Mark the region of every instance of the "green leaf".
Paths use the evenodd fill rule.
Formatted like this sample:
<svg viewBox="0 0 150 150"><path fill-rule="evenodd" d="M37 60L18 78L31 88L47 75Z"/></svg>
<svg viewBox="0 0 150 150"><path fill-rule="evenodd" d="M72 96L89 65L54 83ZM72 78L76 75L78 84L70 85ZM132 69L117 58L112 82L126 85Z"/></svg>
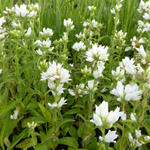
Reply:
<svg viewBox="0 0 150 150"><path fill-rule="evenodd" d="M16 106L17 103L18 105L18 102L10 100L12 101L8 103L7 106L3 107L0 107L0 115L1 115L7 112L12 109Z"/></svg>
<svg viewBox="0 0 150 150"><path fill-rule="evenodd" d="M64 119L62 120L64 121L61 121L58 127L59 128L63 125L70 122L74 122L76 120L70 119L66 119L68 118Z"/></svg>
<svg viewBox="0 0 150 150"><path fill-rule="evenodd" d="M69 146L74 148L78 148L78 142L72 137L64 137L58 140L58 144L61 144Z"/></svg>
<svg viewBox="0 0 150 150"><path fill-rule="evenodd" d="M51 114L50 113L42 104L38 103L41 111L44 117L47 121L50 121L51 119Z"/></svg>
<svg viewBox="0 0 150 150"><path fill-rule="evenodd" d="M27 129L24 130L18 135L16 137L13 141L10 147L8 147L8 150L12 150L17 143L19 143L19 141L26 137L27 137L27 132L28 134Z"/></svg>
<svg viewBox="0 0 150 150"><path fill-rule="evenodd" d="M32 141L31 140L33 139L29 138L22 141L22 142L17 145L16 144L16 148L26 149L30 147L32 147Z"/></svg>

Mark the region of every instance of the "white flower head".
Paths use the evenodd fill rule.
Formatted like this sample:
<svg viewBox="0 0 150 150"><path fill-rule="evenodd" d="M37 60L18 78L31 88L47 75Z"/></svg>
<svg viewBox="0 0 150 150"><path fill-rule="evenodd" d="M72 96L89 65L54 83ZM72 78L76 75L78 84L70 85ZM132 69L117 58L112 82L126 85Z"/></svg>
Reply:
<svg viewBox="0 0 150 150"><path fill-rule="evenodd" d="M77 51L83 50L87 49L86 48L85 44L81 41L80 42L76 42L72 47L73 49Z"/></svg>
<svg viewBox="0 0 150 150"><path fill-rule="evenodd" d="M49 28L43 28L43 32L40 32L40 35L45 36L52 36L53 34L53 30Z"/></svg>
<svg viewBox="0 0 150 150"><path fill-rule="evenodd" d="M133 113L131 113L130 116L131 120L136 121L136 119Z"/></svg>
<svg viewBox="0 0 150 150"><path fill-rule="evenodd" d="M17 119L18 119L19 110L14 110L14 112L11 116L10 114L10 119L16 120Z"/></svg>
<svg viewBox="0 0 150 150"><path fill-rule="evenodd" d="M23 5L20 5L20 7L17 5L15 5L14 9L17 17L23 17L27 16L27 15L29 12L26 5L25 4L21 4Z"/></svg>
<svg viewBox="0 0 150 150"><path fill-rule="evenodd" d="M69 18L70 19L65 20L67 19L64 19L64 25L66 28L70 28L71 30L74 29L73 21Z"/></svg>
<svg viewBox="0 0 150 150"><path fill-rule="evenodd" d="M26 31L25 37L26 36L30 36L31 34L31 30L32 32L31 27L29 27Z"/></svg>
<svg viewBox="0 0 150 150"><path fill-rule="evenodd" d="M94 114L93 115L93 119L89 121L93 122L96 126L105 126L107 129L107 127L110 128L117 120L118 122L118 120L120 116L120 111L119 113L120 108L118 107L113 111L108 112L108 102L103 101L102 104L101 103L98 107L96 104L96 109Z"/></svg>
<svg viewBox="0 0 150 150"><path fill-rule="evenodd" d="M90 62L97 61L107 61L108 59L109 54L108 53L108 47L105 47L101 45L98 46L98 44L96 44L92 45L92 48L87 51L86 54L86 61Z"/></svg>
<svg viewBox="0 0 150 150"><path fill-rule="evenodd" d="M59 80L60 80L60 83L68 83L69 79L70 81L70 76L69 71L63 68L62 65L63 64L56 63L54 60L53 62L49 64L49 67L46 72L41 73L41 80L47 80L47 79L52 81Z"/></svg>
<svg viewBox="0 0 150 150"><path fill-rule="evenodd" d="M52 108L57 108L55 107L60 108L62 107L62 106L67 104L66 101L68 101L63 98L65 97L62 97L59 102L59 103L54 102L53 104L49 103L48 102L48 106Z"/></svg>
<svg viewBox="0 0 150 150"><path fill-rule="evenodd" d="M96 8L95 6L88 6L89 11L93 11L97 9Z"/></svg>
<svg viewBox="0 0 150 150"><path fill-rule="evenodd" d="M116 131L111 131L110 129L106 135L105 134L104 140L105 142L110 143L116 143L115 139L119 136L116 134Z"/></svg>

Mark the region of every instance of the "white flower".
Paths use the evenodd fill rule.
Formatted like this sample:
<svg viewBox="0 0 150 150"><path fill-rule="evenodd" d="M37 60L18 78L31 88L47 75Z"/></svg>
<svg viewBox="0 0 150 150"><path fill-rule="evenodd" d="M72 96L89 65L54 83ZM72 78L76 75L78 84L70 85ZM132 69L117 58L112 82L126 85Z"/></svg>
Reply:
<svg viewBox="0 0 150 150"><path fill-rule="evenodd" d="M97 28L98 26L98 22L93 19L92 22L92 24L93 28Z"/></svg>
<svg viewBox="0 0 150 150"><path fill-rule="evenodd" d="M139 141L140 136L141 138L141 134L138 130L139 133L137 133L136 132L136 138L135 140L130 132L128 135L128 137L131 144L133 146L134 146L138 147L143 146L141 145L145 143L143 141ZM137 131L136 129L135 132ZM137 135L137 134L138 134L138 138Z"/></svg>
<svg viewBox="0 0 150 150"><path fill-rule="evenodd" d="M131 100L136 101L141 99L141 94L143 93L141 89L140 91L139 88L137 84L133 83L127 84L125 87L120 80L119 82L118 80L116 88L113 89L110 93L118 97L118 99L116 100L120 101L124 98L126 101L130 101Z"/></svg>
<svg viewBox="0 0 150 150"><path fill-rule="evenodd" d="M96 79L103 76L103 73L102 75L104 68L105 70L104 62L100 61L98 62L97 63L97 70L94 70L93 73L94 78Z"/></svg>
<svg viewBox="0 0 150 150"><path fill-rule="evenodd" d="M19 23L18 25L17 23L13 21L12 24L12 25L14 28L19 27Z"/></svg>
<svg viewBox="0 0 150 150"><path fill-rule="evenodd" d="M73 49L77 51L83 50L87 49L86 48L85 44L81 41L80 42L76 42L72 47Z"/></svg>
<svg viewBox="0 0 150 150"><path fill-rule="evenodd" d="M70 80L70 76L69 71L63 68L61 64L58 63L58 65L54 60L53 62L49 64L49 67L46 72L41 73L41 80L45 80L47 79L52 81L59 80L60 80L60 83L66 83Z"/></svg>
<svg viewBox="0 0 150 150"><path fill-rule="evenodd" d="M5 17L1 17L0 20L0 28L3 24L4 23L6 22Z"/></svg>
<svg viewBox="0 0 150 150"><path fill-rule="evenodd" d="M88 69L87 65L83 68L85 69L81 69L81 72L84 74L91 74L92 71L90 66Z"/></svg>
<svg viewBox="0 0 150 150"><path fill-rule="evenodd" d="M0 69L0 74L2 74L2 69Z"/></svg>
<svg viewBox="0 0 150 150"><path fill-rule="evenodd" d="M130 116L131 120L136 121L136 119L133 113L131 113Z"/></svg>
<svg viewBox="0 0 150 150"><path fill-rule="evenodd" d="M44 53L39 49L37 51L36 49L36 53L39 55L42 55Z"/></svg>
<svg viewBox="0 0 150 150"><path fill-rule="evenodd" d="M146 57L146 53L144 49L143 44L142 46L141 44L139 48L136 48L136 49L142 57Z"/></svg>
<svg viewBox="0 0 150 150"><path fill-rule="evenodd" d="M68 91L70 95L75 96L76 95L74 91L72 89L68 89Z"/></svg>
<svg viewBox="0 0 150 150"><path fill-rule="evenodd" d="M144 140L147 141L149 141L150 140L150 136L144 136Z"/></svg>
<svg viewBox="0 0 150 150"><path fill-rule="evenodd" d="M26 32L25 36L30 36L31 34L31 28L30 26Z"/></svg>
<svg viewBox="0 0 150 150"><path fill-rule="evenodd" d="M120 64L120 67L124 68L127 74L131 74L132 75L136 74L136 66L134 64L135 60L134 62L133 58L131 59L128 58L130 57L125 57Z"/></svg>
<svg viewBox="0 0 150 150"><path fill-rule="evenodd" d="M122 69L119 65L116 69L116 71L112 70L112 75L115 76L116 80L119 80L119 78L122 78L124 82L125 78L124 80L124 73L125 73L124 69Z"/></svg>
<svg viewBox="0 0 150 150"><path fill-rule="evenodd" d="M68 101L63 98L65 97L62 97L59 102L59 103L54 102L53 104L49 103L48 104L49 107L53 108L58 107L56 108L61 108L62 106L67 104L66 101Z"/></svg>
<svg viewBox="0 0 150 150"><path fill-rule="evenodd" d="M96 10L96 7L94 6L88 6L88 9L91 11Z"/></svg>
<svg viewBox="0 0 150 150"><path fill-rule="evenodd" d="M52 36L53 34L53 30L49 28L43 28L43 32L40 32L41 36L42 35Z"/></svg>
<svg viewBox="0 0 150 150"><path fill-rule="evenodd" d="M39 40L37 40L33 43L36 45L42 47L42 42Z"/></svg>
<svg viewBox="0 0 150 150"><path fill-rule="evenodd" d="M141 137L142 135L141 134L141 130L135 130L136 137L137 139Z"/></svg>
<svg viewBox="0 0 150 150"><path fill-rule="evenodd" d="M69 18L68 20L64 19L64 26L67 28L74 29L73 21Z"/></svg>
<svg viewBox="0 0 150 150"><path fill-rule="evenodd" d="M84 21L86 22L83 23L83 27L88 27L89 26L89 22Z"/></svg>
<svg viewBox="0 0 150 150"><path fill-rule="evenodd" d="M120 116L122 120L126 120L126 114L124 112L120 112Z"/></svg>
<svg viewBox="0 0 150 150"><path fill-rule="evenodd" d="M94 114L93 115L93 119L89 121L93 122L96 126L103 126L104 124L105 128L108 127L110 128L113 124L114 122L115 124L116 120L117 122L120 116L120 111L119 113L120 108L117 107L114 111L112 111L108 112L108 103L104 101L103 100L102 105L101 103L98 107L96 104L96 109Z"/></svg>
<svg viewBox="0 0 150 150"><path fill-rule="evenodd" d="M140 91L138 85L134 83L131 83L125 86L125 99L126 101L130 101L131 100L136 101L141 99L141 94L143 93L141 89Z"/></svg>
<svg viewBox="0 0 150 150"><path fill-rule="evenodd" d="M111 91L110 93L120 98L116 99L119 101L121 101L122 97L123 99L124 93L124 86L121 81L118 81L117 84L116 88Z"/></svg>
<svg viewBox="0 0 150 150"><path fill-rule="evenodd" d="M104 140L105 142L110 143L116 143L115 139L119 136L116 134L116 131L111 131L110 129L106 135L105 134Z"/></svg>
<svg viewBox="0 0 150 150"><path fill-rule="evenodd" d="M110 10L111 14L116 14L116 12L114 8L113 8Z"/></svg>
<svg viewBox="0 0 150 150"><path fill-rule="evenodd" d="M37 15L37 12L35 11L31 11L28 15L29 19L30 18Z"/></svg>
<svg viewBox="0 0 150 150"><path fill-rule="evenodd" d="M89 90L96 91L97 89L97 87L96 87L98 83L97 82L96 84L94 80L90 80L89 82L88 80L88 88Z"/></svg>
<svg viewBox="0 0 150 150"><path fill-rule="evenodd" d="M13 115L10 115L10 119L16 120L17 118L18 120L18 115L19 111L17 110L15 110Z"/></svg>
<svg viewBox="0 0 150 150"><path fill-rule="evenodd" d="M42 46L48 48L51 46L51 41L48 37L47 40L42 42Z"/></svg>
<svg viewBox="0 0 150 150"><path fill-rule="evenodd" d="M30 127L33 131L34 129L37 125L38 124L33 121L32 123L28 122L27 125L29 129Z"/></svg>
<svg viewBox="0 0 150 150"><path fill-rule="evenodd" d="M108 59L109 54L108 53L108 47L105 47L101 45L98 46L98 44L96 44L92 45L92 48L87 51L86 54L86 61L92 62L95 61L107 61Z"/></svg>
<svg viewBox="0 0 150 150"><path fill-rule="evenodd" d="M14 9L16 13L16 16L19 17L24 17L30 12L27 10L27 6L25 4L21 4L23 5L20 5L20 7L17 5L15 5Z"/></svg>

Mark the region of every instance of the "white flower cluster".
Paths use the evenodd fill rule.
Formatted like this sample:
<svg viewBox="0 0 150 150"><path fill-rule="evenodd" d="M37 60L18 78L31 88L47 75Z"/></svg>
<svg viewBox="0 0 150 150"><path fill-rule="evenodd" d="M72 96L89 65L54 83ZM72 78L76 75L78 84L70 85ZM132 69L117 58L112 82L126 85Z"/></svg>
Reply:
<svg viewBox="0 0 150 150"><path fill-rule="evenodd" d="M112 71L112 75L116 75L123 76L124 74L125 73L131 75L135 75L136 73L140 73L144 72L144 71L140 64L135 65L135 60L133 58L131 59L128 57L126 57L123 59L122 60L116 70L117 71Z"/></svg>
<svg viewBox="0 0 150 150"><path fill-rule="evenodd" d="M126 31L125 33L121 30L117 32L116 32L114 36L115 40L115 41L119 41L119 44L124 45L125 44L125 40L127 33Z"/></svg>
<svg viewBox="0 0 150 150"><path fill-rule="evenodd" d="M54 108L61 108L62 106L67 104L66 101L68 101L63 98L65 97L62 97L58 103L56 102L52 103L54 104L48 103L48 105L49 107Z"/></svg>
<svg viewBox="0 0 150 150"><path fill-rule="evenodd" d="M128 134L128 137L132 147L140 147L141 146L146 142L150 141L150 136L145 136L143 137L141 133L141 130L135 130L135 137L134 139L131 133Z"/></svg>
<svg viewBox="0 0 150 150"><path fill-rule="evenodd" d="M142 0L140 2L140 4L138 10L138 11L142 16L145 21L139 20L138 23L138 27L137 31L140 32L146 32L150 31L150 23L148 22L150 19L150 1L149 0L145 2Z"/></svg>
<svg viewBox="0 0 150 150"><path fill-rule="evenodd" d="M86 61L90 62L99 61L107 61L108 59L109 54L108 53L108 47L107 47L100 45L98 47L98 44L93 44L91 49L90 47L89 49L86 53Z"/></svg>
<svg viewBox="0 0 150 150"><path fill-rule="evenodd" d="M132 47L130 47L128 47L124 50L127 51L131 49L132 49L133 46L134 50L135 48L139 53L144 59L146 57L146 53L144 49L144 46L141 44L145 43L144 39L142 38L138 40L135 35L132 40L131 38L131 42Z"/></svg>
<svg viewBox="0 0 150 150"><path fill-rule="evenodd" d="M74 29L73 21L69 18L70 19L65 20L67 19L64 19L64 26L69 29L71 30Z"/></svg>
<svg viewBox="0 0 150 150"><path fill-rule="evenodd" d="M17 119L18 119L19 110L14 110L14 112L11 116L10 114L10 119L16 120Z"/></svg>
<svg viewBox="0 0 150 150"><path fill-rule="evenodd" d="M73 49L79 52L81 50L85 50L86 48L85 44L81 41L80 42L76 42L72 47Z"/></svg>
<svg viewBox="0 0 150 150"><path fill-rule="evenodd" d="M28 5L23 4L19 6L17 5L16 5L10 9L9 8L5 8L7 9L3 12L6 14L10 14L8 13L12 14L14 12L17 18L18 17L22 17L22 18L26 17L31 18L37 15L37 11L39 10L39 6L36 2L36 4L32 4L27 6Z"/></svg>
<svg viewBox="0 0 150 150"><path fill-rule="evenodd" d="M58 63L58 64L54 61L51 63L49 63L49 67L46 72L41 73L41 80L48 80L48 87L51 89L54 96L60 96L64 91L64 87L63 89L64 84L69 82L70 80L70 76L69 71L63 68L61 64ZM63 97L59 102L60 103L56 102L55 102L52 104L49 103L49 106L53 107L52 108L56 107L60 107L65 104L66 100L65 101Z"/></svg>
<svg viewBox="0 0 150 150"><path fill-rule="evenodd" d="M115 8L112 8L111 11L112 14L115 14L120 11L120 8L121 10L123 0L120 0L119 3L116 4Z"/></svg>
<svg viewBox="0 0 150 150"><path fill-rule="evenodd" d="M39 33L41 34L39 35L46 36L52 36L53 34L53 30L49 28L43 28L43 31Z"/></svg>
<svg viewBox="0 0 150 150"><path fill-rule="evenodd" d="M48 51L52 51L54 48L52 45L52 43L50 39L48 37L46 40L40 41L42 40L37 40L34 42L35 46L37 46L41 48L41 49L36 50L36 52L40 55L44 54L43 53L41 50L42 48L43 50L45 52L44 50L47 49Z"/></svg>
<svg viewBox="0 0 150 150"><path fill-rule="evenodd" d="M6 30L7 29L2 26L6 21L6 20L4 16L2 17L0 17L0 40L3 40L7 34Z"/></svg>
<svg viewBox="0 0 150 150"><path fill-rule="evenodd" d="M123 100L130 101L130 100L137 101L141 99L141 94L144 92L141 90L139 90L139 88L137 84L133 83L127 84L125 87L121 81L118 81L117 84L116 88L115 88L111 91L111 95L112 94L118 97L117 100L119 101Z"/></svg>
<svg viewBox="0 0 150 150"><path fill-rule="evenodd" d="M98 107L96 104L96 109L94 114L93 115L93 119L91 120L90 121L95 124L95 125L99 127L104 126L105 128L109 128L112 127L113 124L118 121L119 117L123 114L120 112L120 108L118 107L113 111L108 112L108 102L103 101L102 104L101 103Z"/></svg>

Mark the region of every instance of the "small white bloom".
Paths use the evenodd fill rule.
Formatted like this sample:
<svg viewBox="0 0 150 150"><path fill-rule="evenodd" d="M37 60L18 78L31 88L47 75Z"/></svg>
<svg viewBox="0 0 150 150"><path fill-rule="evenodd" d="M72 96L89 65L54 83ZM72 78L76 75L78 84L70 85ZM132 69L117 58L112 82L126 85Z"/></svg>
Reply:
<svg viewBox="0 0 150 150"><path fill-rule="evenodd" d="M141 46L140 47L135 49L139 52L139 53L141 56L145 58L146 57L146 53L144 49L143 45L139 45Z"/></svg>
<svg viewBox="0 0 150 150"><path fill-rule="evenodd" d="M97 9L96 8L95 6L88 6L89 11L93 11Z"/></svg>
<svg viewBox="0 0 150 150"><path fill-rule="evenodd" d="M105 142L110 143L116 143L115 139L119 136L116 134L116 131L111 131L110 129L106 135L105 134L104 140Z"/></svg>
<svg viewBox="0 0 150 150"><path fill-rule="evenodd" d="M136 121L136 119L133 113L131 113L130 116L131 120Z"/></svg>
<svg viewBox="0 0 150 150"><path fill-rule="evenodd" d="M53 62L49 64L49 67L46 72L41 73L41 80L45 80L47 79L53 81L58 79L59 81L60 79L60 83L66 83L70 80L70 76L69 71L63 68L61 64L58 63L58 65L54 60Z"/></svg>
<svg viewBox="0 0 150 150"><path fill-rule="evenodd" d="M135 130L136 138L139 139L142 135L141 134L141 130Z"/></svg>
<svg viewBox="0 0 150 150"><path fill-rule="evenodd" d="M101 103L98 107L96 104L96 109L94 114L93 115L93 119L91 120L90 121L94 123L96 126L100 126L105 125L103 126L111 127L113 124L114 122L115 124L116 120L117 122L120 116L120 111L119 113L120 108L117 107L117 108L113 111L108 112L108 103L104 101L103 100L102 105Z"/></svg>
<svg viewBox="0 0 150 150"><path fill-rule="evenodd" d="M43 28L43 32L40 32L41 35L46 36L44 35L51 36L53 35L53 30L49 28Z"/></svg>
<svg viewBox="0 0 150 150"><path fill-rule="evenodd" d="M80 42L76 42L72 47L73 49L77 51L83 50L87 49L86 48L85 44L81 41Z"/></svg>
<svg viewBox="0 0 150 150"><path fill-rule="evenodd" d="M150 140L150 136L144 136L144 140L147 141L149 141Z"/></svg>
<svg viewBox="0 0 150 150"><path fill-rule="evenodd" d="M121 101L122 97L123 99L124 93L124 86L121 81L118 81L117 84L116 88L111 91L110 93L114 95L120 97L116 100Z"/></svg>
<svg viewBox="0 0 150 150"><path fill-rule="evenodd" d="M66 101L68 101L63 98L65 97L62 97L59 102L58 105L55 101L53 104L49 103L48 104L49 107L53 108L58 107L56 108L61 108L62 106L67 104Z"/></svg>
<svg viewBox="0 0 150 150"><path fill-rule="evenodd" d="M13 120L19 119L18 118L19 111L17 110L15 110L13 114L14 115L10 115L10 119L14 119Z"/></svg>
<svg viewBox="0 0 150 150"><path fill-rule="evenodd" d="M64 19L64 26L67 28L74 29L73 21L69 18L68 20Z"/></svg>
<svg viewBox="0 0 150 150"><path fill-rule="evenodd" d="M86 54L86 61L92 62L95 61L107 61L108 59L109 54L108 53L108 47L105 47L101 45L98 46L98 44L96 44L92 45L92 48L87 51Z"/></svg>
<svg viewBox="0 0 150 150"><path fill-rule="evenodd" d="M26 32L25 36L30 36L31 34L31 28L30 26Z"/></svg>
<svg viewBox="0 0 150 150"><path fill-rule="evenodd" d="M26 5L25 4L21 4L23 5L20 5L20 7L17 5L15 5L14 9L16 13L16 16L19 17L25 17L29 12Z"/></svg>
<svg viewBox="0 0 150 150"><path fill-rule="evenodd" d="M141 89L140 91L138 85L134 83L131 83L125 86L125 99L126 101L130 101L131 100L136 101L141 99L141 94L143 93Z"/></svg>
<svg viewBox="0 0 150 150"><path fill-rule="evenodd" d="M131 74L132 75L136 74L136 66L134 64L135 60L134 62L133 58L131 59L128 58L130 57L125 57L120 64L121 67L124 68L127 74Z"/></svg>
<svg viewBox="0 0 150 150"><path fill-rule="evenodd" d="M0 69L0 74L2 74L2 69Z"/></svg>
<svg viewBox="0 0 150 150"><path fill-rule="evenodd" d="M39 49L37 51L36 49L36 53L39 55L42 55L44 53Z"/></svg>
<svg viewBox="0 0 150 150"><path fill-rule="evenodd" d="M72 89L68 89L68 91L70 95L75 96L76 95L74 91Z"/></svg>

